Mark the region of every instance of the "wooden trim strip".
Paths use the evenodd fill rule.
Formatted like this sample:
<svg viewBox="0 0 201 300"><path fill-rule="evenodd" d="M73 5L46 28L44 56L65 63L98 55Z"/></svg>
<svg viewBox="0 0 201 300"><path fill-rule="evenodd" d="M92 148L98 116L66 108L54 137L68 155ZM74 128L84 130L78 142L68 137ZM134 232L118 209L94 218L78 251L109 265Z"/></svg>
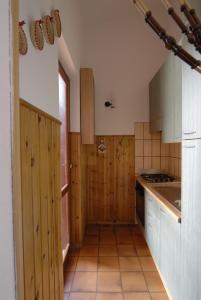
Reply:
<svg viewBox="0 0 201 300"><path fill-rule="evenodd" d="M18 29L19 15L19 0L11 0L11 6L12 34L12 78L13 88L12 111L12 154L13 190L12 189L13 197L13 213L15 249L16 278L16 298L19 300L24 300L24 269L23 246L23 240L22 217L22 208L21 185L21 170L20 147L20 117L19 90L19 33Z"/></svg>
<svg viewBox="0 0 201 300"><path fill-rule="evenodd" d="M58 119L45 112L37 107L29 103L25 100L21 98L20 101L20 105L21 105L28 108L29 109L36 112L41 115L42 115L47 118L54 121L59 124L61 125L61 121Z"/></svg>

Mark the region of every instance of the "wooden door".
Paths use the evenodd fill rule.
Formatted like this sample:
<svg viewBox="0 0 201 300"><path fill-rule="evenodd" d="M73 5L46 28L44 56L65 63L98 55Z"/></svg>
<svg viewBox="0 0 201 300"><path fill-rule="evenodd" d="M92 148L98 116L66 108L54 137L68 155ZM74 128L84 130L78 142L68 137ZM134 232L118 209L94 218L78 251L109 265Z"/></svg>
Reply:
<svg viewBox="0 0 201 300"><path fill-rule="evenodd" d="M62 205L62 239L63 259L65 259L67 253L69 248L70 242L70 214L69 216L70 208L69 199L70 199L69 195L70 187L70 137L69 133L70 129L70 81L68 77L63 69L60 64L59 73L59 104L60 118L62 123L61 126L61 183Z"/></svg>

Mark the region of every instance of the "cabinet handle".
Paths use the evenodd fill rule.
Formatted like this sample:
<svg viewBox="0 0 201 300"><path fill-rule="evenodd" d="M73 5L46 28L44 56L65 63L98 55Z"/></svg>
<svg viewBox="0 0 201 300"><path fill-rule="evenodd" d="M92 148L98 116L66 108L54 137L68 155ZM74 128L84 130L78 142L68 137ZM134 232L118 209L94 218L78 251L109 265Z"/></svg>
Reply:
<svg viewBox="0 0 201 300"><path fill-rule="evenodd" d="M193 132L184 132L184 135L191 135L196 134L196 131L191 131Z"/></svg>
<svg viewBox="0 0 201 300"><path fill-rule="evenodd" d="M165 215L166 215L166 212L162 209L160 209L160 212Z"/></svg>
<svg viewBox="0 0 201 300"><path fill-rule="evenodd" d="M197 147L194 145L192 146L184 146L184 148L189 149L193 149Z"/></svg>

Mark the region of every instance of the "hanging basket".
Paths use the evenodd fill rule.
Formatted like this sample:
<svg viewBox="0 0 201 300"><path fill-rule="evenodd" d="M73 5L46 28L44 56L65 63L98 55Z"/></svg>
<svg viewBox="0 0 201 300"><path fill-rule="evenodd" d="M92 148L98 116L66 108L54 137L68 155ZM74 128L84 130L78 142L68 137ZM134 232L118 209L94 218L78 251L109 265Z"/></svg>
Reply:
<svg viewBox="0 0 201 300"><path fill-rule="evenodd" d="M22 55L26 55L28 51L28 45L26 35L24 31L23 26L26 23L23 21L21 22L19 22L19 53Z"/></svg>
<svg viewBox="0 0 201 300"><path fill-rule="evenodd" d="M40 20L36 20L38 21L32 21L30 27L30 33L32 42L35 48L39 50L43 50L44 46L44 38L42 30L41 25L43 22Z"/></svg>
<svg viewBox="0 0 201 300"><path fill-rule="evenodd" d="M44 16L42 20L43 21L42 26L44 35L46 42L52 45L54 44L54 30L53 21L52 23L53 18L47 15L48 16Z"/></svg>
<svg viewBox="0 0 201 300"><path fill-rule="evenodd" d="M53 18L52 20L54 28L54 32L55 36L60 38L61 36L62 29L60 16L59 11L60 10L55 9L57 10L53 10L51 14L52 18Z"/></svg>

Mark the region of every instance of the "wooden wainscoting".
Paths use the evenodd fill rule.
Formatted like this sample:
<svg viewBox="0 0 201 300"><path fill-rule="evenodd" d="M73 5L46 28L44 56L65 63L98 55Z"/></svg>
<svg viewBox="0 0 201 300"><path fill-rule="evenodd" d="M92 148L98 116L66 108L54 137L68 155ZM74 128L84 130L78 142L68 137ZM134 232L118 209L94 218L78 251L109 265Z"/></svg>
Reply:
<svg viewBox="0 0 201 300"><path fill-rule="evenodd" d="M85 145L82 153L87 161L85 174L86 180L87 214L87 223L133 223L135 219L135 195L134 191L135 173L135 168L134 164L135 156L135 143L134 136L96 136L96 145ZM103 142L106 147L106 151L102 154L98 152L98 146Z"/></svg>
<svg viewBox="0 0 201 300"><path fill-rule="evenodd" d="M86 218L86 179L85 175L86 161L84 149L84 145L81 145L81 137L80 133L70 133L71 159L71 165L72 163L71 172L71 186L70 190L71 220L71 245L76 246L80 246L83 240L85 232Z"/></svg>
<svg viewBox="0 0 201 300"><path fill-rule="evenodd" d="M25 300L36 299L50 299L54 300L63 299L63 268L61 238L61 203L60 180L60 122L23 101L21 101L20 111L21 135L21 175L22 197L22 213L23 235L24 271L24 290Z"/></svg>

